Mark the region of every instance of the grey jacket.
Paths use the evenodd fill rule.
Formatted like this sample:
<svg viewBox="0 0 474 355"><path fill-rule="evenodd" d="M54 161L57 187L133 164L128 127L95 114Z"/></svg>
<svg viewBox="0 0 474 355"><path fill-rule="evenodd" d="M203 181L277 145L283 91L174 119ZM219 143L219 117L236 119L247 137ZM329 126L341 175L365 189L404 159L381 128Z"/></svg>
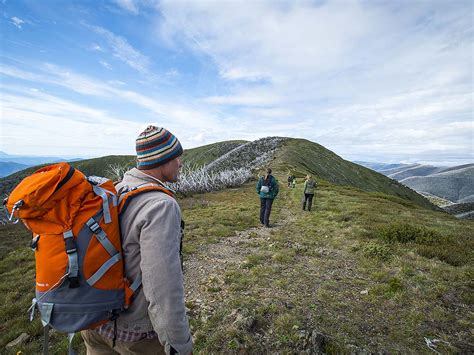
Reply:
<svg viewBox="0 0 474 355"><path fill-rule="evenodd" d="M144 193L134 197L128 205L120 220L126 277L133 282L141 272L142 278L142 284L129 309L120 315L117 320L118 329L127 331L144 332L155 330L167 353L170 353L170 345L181 354L189 354L192 350L192 339L185 311L183 279L179 253L181 234L181 210L175 199L160 191ZM155 183L161 184L161 182L137 169L133 168L125 174L122 182L117 185L117 190L125 186L134 187L144 184Z"/></svg>

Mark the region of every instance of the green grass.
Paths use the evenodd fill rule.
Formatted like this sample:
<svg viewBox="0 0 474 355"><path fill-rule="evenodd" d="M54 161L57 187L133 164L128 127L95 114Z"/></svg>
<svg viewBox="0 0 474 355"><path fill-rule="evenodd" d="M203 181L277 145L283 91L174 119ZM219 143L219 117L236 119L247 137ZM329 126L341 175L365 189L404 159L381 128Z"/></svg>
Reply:
<svg viewBox="0 0 474 355"><path fill-rule="evenodd" d="M226 353L298 353L309 349L315 333L324 335L323 351L327 353L348 353L358 351L400 353L432 353L425 345L424 337L441 339L447 342L437 346L441 353L468 353L474 351L468 340L471 336L474 286L473 249L474 222L456 219L448 214L424 208L414 202L386 194L370 193L354 187L336 185L320 180L312 212L301 211L301 183L294 190L282 186L280 197L275 201L271 219L275 227L268 230L259 227L258 214L259 202L252 182L239 189L229 189L214 193L194 195L180 200L186 225L184 246L186 262L199 261L201 266L206 267L205 278L191 280L196 294L188 295L187 304L195 338L195 354ZM1 305L0 348L25 331L32 336L31 341L9 352L38 353L41 346L41 326L37 319L31 324L27 319L26 311L33 295L34 261L28 246L29 236L25 229L0 227L0 234L5 246L1 249L0 273L2 280L0 299ZM206 264L206 258L217 251L228 254L216 255L229 261L214 268ZM64 352L67 345L64 337L57 334L52 339L54 353ZM278 180L284 181L285 170Z"/></svg>
<svg viewBox="0 0 474 355"><path fill-rule="evenodd" d="M301 350L304 342L301 338L302 331L317 330L326 335L328 340L325 349L331 353L345 352L355 348L375 351L414 352L427 352L423 337L436 337L448 340L451 345L440 345L440 349L451 352L470 347L458 337L470 332L468 318L450 309L449 299L454 299L465 307L472 308L472 285L468 282L472 274L472 259L464 258L462 263L452 263L442 254L459 254L458 246L463 245L466 253L473 253L473 222L458 220L447 214L423 208L415 203L383 194L368 193L355 188L333 185L322 182L315 198L315 208L311 213L300 211L301 184L294 190L282 189L281 199L275 203L277 221L286 209L295 218L289 226L271 232L270 241L252 241L256 236L251 236L247 245L260 251L249 250L244 266L228 267L222 292L226 297L217 308L216 313L233 310L233 303L255 303L259 308L271 303L275 305L277 315L266 315L264 333L270 337L262 348L290 353ZM258 349L260 338L257 334L234 336L229 340L229 328L224 320L211 318L204 326L212 330L213 340L201 336L196 343L197 351L205 353L219 350L217 338L230 343L229 348L236 352L251 349ZM427 257L420 248L437 246L441 246ZM400 240L391 237L390 231L401 231ZM194 324L198 330L203 324L198 320ZM225 191L221 195L232 199ZM376 235L385 230L387 235Z"/></svg>
<svg viewBox="0 0 474 355"><path fill-rule="evenodd" d="M404 204L413 202L417 205L432 209L437 209L428 200L400 183L372 170L345 160L326 148L316 143L302 139L288 139L285 143L284 148L278 151L276 158L272 164L276 171L280 171L284 174L291 171L301 182L303 177L310 173L316 177L335 184L356 187L369 192L375 197L387 199L393 202Z"/></svg>

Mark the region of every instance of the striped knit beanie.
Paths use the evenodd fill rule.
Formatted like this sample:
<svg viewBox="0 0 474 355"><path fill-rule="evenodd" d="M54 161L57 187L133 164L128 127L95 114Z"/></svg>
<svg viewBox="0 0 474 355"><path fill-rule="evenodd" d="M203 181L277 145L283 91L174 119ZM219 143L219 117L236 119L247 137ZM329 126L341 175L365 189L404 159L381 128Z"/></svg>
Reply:
<svg viewBox="0 0 474 355"><path fill-rule="evenodd" d="M152 126L148 126L138 137L136 140L137 162L137 168L140 170L147 170L155 168L172 160L184 153L182 147L178 139L170 132L164 128Z"/></svg>

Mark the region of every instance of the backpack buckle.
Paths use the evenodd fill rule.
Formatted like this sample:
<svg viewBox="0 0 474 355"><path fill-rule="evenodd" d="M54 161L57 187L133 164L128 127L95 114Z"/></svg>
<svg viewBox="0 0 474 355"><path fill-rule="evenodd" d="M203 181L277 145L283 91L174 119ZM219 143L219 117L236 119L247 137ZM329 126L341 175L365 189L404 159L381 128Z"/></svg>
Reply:
<svg viewBox="0 0 474 355"><path fill-rule="evenodd" d="M33 251L36 251L38 248L38 244L40 237L40 235L37 235L34 239L33 237L30 247Z"/></svg>
<svg viewBox="0 0 474 355"><path fill-rule="evenodd" d="M14 224L18 223L19 220L18 216L14 221L14 215L15 211L20 209L23 206L24 202L23 200L18 200L13 206L10 216L9 217L7 213L8 219L8 220L12 222ZM6 198L3 202L4 206L6 203Z"/></svg>
<svg viewBox="0 0 474 355"><path fill-rule="evenodd" d="M98 223L94 221L94 222L89 225L89 221L88 224L88 225L91 230L94 234L97 234L101 229Z"/></svg>
<svg viewBox="0 0 474 355"><path fill-rule="evenodd" d="M69 283L69 288L76 288L80 287L79 278L77 277L68 277Z"/></svg>
<svg viewBox="0 0 474 355"><path fill-rule="evenodd" d="M67 255L68 254L72 254L76 252L77 251L77 247L73 237L69 237L64 239L65 243L65 247Z"/></svg>

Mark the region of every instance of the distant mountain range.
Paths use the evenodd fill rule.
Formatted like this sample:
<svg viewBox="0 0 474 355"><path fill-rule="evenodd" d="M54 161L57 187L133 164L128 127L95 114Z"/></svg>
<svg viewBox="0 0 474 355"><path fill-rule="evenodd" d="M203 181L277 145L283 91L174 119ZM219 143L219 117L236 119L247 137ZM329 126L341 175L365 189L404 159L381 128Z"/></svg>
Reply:
<svg viewBox="0 0 474 355"><path fill-rule="evenodd" d="M11 155L4 152L0 151L0 177L4 177L29 167L44 164L53 163L61 161L76 161L82 159L76 158L47 157L37 156L31 156Z"/></svg>
<svg viewBox="0 0 474 355"><path fill-rule="evenodd" d="M420 164L394 164L374 163L358 162L358 164L368 167L396 180L422 194L432 202L444 208L450 212L460 210L465 211L461 214L456 214L465 217L470 217L473 213L467 213L466 209L472 208L474 200L474 164L468 164L451 167L426 165ZM448 209L445 207L452 206Z"/></svg>
<svg viewBox="0 0 474 355"><path fill-rule="evenodd" d="M2 177L7 176L16 172L24 169L30 166L30 165L23 164L12 162L1 162L0 160L0 177Z"/></svg>
<svg viewBox="0 0 474 355"><path fill-rule="evenodd" d="M370 168L398 181L407 186L419 192L436 196L450 201L454 203L474 202L474 164L468 164L451 167L426 165L420 164L394 164L374 163L356 162L359 164Z"/></svg>

